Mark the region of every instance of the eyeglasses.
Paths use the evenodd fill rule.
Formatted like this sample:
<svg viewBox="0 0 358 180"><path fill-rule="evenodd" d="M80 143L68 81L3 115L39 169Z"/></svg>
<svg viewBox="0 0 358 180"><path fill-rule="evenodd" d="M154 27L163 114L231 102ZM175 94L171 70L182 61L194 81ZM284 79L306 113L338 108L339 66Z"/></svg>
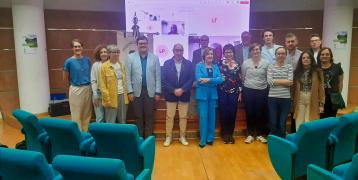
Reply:
<svg viewBox="0 0 358 180"><path fill-rule="evenodd" d="M109 53L113 54L120 54L120 52L116 51L112 52Z"/></svg>

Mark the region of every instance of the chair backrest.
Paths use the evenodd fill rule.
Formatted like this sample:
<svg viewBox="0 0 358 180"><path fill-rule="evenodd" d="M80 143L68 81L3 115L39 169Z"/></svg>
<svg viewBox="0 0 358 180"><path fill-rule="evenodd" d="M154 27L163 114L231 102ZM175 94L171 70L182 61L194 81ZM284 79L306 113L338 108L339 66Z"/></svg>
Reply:
<svg viewBox="0 0 358 180"><path fill-rule="evenodd" d="M346 180L357 180L358 178L358 154L355 154L353 157L351 165L350 165L343 175L343 179Z"/></svg>
<svg viewBox="0 0 358 180"><path fill-rule="evenodd" d="M91 123L89 127L89 131L93 137L96 143L97 156L100 157L110 158L114 158L123 160L126 165L127 171L132 174L136 177L143 169L143 157L139 153L139 147L142 141L139 135L138 130L136 126L131 124L121 124L99 123Z"/></svg>
<svg viewBox="0 0 358 180"><path fill-rule="evenodd" d="M294 172L295 172L294 176L298 177L306 174L307 166L310 164L314 164L323 168L326 168L327 162L327 143L329 135L333 129L338 125L340 119L333 117L329 117L331 118L327 118L305 123L301 125L297 132L293 141L298 146L298 151L295 157L294 162Z"/></svg>
<svg viewBox="0 0 358 180"><path fill-rule="evenodd" d="M49 166L45 158L41 153L33 151L21 150L5 148L0 148L0 173L3 179L4 180L48 180L54 178L55 176L53 169Z"/></svg>
<svg viewBox="0 0 358 180"><path fill-rule="evenodd" d="M39 134L43 133L44 129L38 124L38 118L33 114L25 111L23 110L17 109L12 112L12 113L14 117L18 120L23 127L25 134L26 145L28 150L42 152L42 146L38 139Z"/></svg>
<svg viewBox="0 0 358 180"><path fill-rule="evenodd" d="M60 172L63 178L67 180L76 180L80 179L93 180L101 179L112 180L122 180L133 179L133 176L132 176L126 172L124 162L118 159L101 158L91 157L75 156L69 155L57 155L54 159L52 164L53 168Z"/></svg>
<svg viewBox="0 0 358 180"><path fill-rule="evenodd" d="M358 138L357 140L358 134L358 112L355 113L349 114L348 114L341 116L340 119L339 125L330 133L334 135L338 138L338 143L335 144L334 149L333 164L336 165L349 161L350 161L354 154L356 153L355 150L358 150L357 144Z"/></svg>
<svg viewBox="0 0 358 180"><path fill-rule="evenodd" d="M72 155L81 155L80 146L82 139L81 133L78 127L76 122L68 120L66 120L55 118L44 118L38 122L45 129L49 136L50 142L51 143L52 157L54 157L59 154Z"/></svg>

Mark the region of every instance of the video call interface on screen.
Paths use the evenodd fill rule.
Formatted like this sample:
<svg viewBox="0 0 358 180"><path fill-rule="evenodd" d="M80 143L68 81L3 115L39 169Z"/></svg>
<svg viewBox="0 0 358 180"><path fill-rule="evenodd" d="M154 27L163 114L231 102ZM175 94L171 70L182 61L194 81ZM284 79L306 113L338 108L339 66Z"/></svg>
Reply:
<svg viewBox="0 0 358 180"><path fill-rule="evenodd" d="M164 61L173 57L172 49L174 44L181 43L184 47L184 57L190 60L193 51L199 48L199 37L202 35L208 35L210 39L209 46L213 48L219 46L223 46L228 43L236 44L240 42L240 36L243 31L247 31L249 27L250 0L125 0L126 22L126 32L133 32L133 29L137 29L142 33L154 33L153 38L153 51L159 58L162 66ZM138 19L135 23L134 19Z"/></svg>

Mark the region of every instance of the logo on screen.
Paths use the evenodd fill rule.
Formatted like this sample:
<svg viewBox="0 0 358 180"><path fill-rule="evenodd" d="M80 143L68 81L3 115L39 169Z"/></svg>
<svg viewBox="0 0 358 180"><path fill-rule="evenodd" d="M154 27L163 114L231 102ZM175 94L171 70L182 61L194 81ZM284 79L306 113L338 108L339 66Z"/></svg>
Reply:
<svg viewBox="0 0 358 180"><path fill-rule="evenodd" d="M219 18L215 17L211 19L212 24L213 23L216 23L218 19Z"/></svg>
<svg viewBox="0 0 358 180"><path fill-rule="evenodd" d="M159 58L166 58L164 57L168 56L169 50L167 46L165 45L158 45L156 49L156 54L157 54Z"/></svg>

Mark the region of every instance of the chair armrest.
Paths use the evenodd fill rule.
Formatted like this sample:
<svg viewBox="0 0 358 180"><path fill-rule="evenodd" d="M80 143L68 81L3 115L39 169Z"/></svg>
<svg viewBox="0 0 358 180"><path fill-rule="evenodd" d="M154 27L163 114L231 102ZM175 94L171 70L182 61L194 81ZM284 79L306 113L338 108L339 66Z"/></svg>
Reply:
<svg viewBox="0 0 358 180"><path fill-rule="evenodd" d="M268 149L272 165L279 176L283 179L290 179L294 176L293 171L293 166L295 154L296 154L298 150L297 145L286 139L273 135L269 135L268 138Z"/></svg>
<svg viewBox="0 0 358 180"><path fill-rule="evenodd" d="M54 169L52 164L49 164L51 170L52 170L55 177L51 179L54 180L63 180L64 179L60 173L59 172L59 171L55 170L57 169Z"/></svg>
<svg viewBox="0 0 358 180"><path fill-rule="evenodd" d="M150 175L152 172L154 163L155 151L155 137L153 136L149 136L149 137L145 139L143 143L140 145L139 150L139 154L143 156L144 162L144 169L149 169L150 171Z"/></svg>
<svg viewBox="0 0 358 180"><path fill-rule="evenodd" d="M41 143L45 143L49 136L48 136L47 132L43 132L39 134L37 138L37 140Z"/></svg>
<svg viewBox="0 0 358 180"><path fill-rule="evenodd" d="M292 134L288 134L286 137L286 139L292 142L294 142L295 137L296 133L290 133Z"/></svg>
<svg viewBox="0 0 358 180"><path fill-rule="evenodd" d="M149 169L145 169L134 179L137 180L150 180L151 178L151 171Z"/></svg>
<svg viewBox="0 0 358 180"><path fill-rule="evenodd" d="M337 166L333 168L332 173L340 177L343 177L345 173L349 168L351 166L352 162L347 162L349 163L345 163Z"/></svg>
<svg viewBox="0 0 358 180"><path fill-rule="evenodd" d="M86 139L87 139L92 137L90 133L86 132L81 132L81 135L83 140Z"/></svg>
<svg viewBox="0 0 358 180"><path fill-rule="evenodd" d="M64 179L61 174L56 175L53 179L52 177L52 180L63 180Z"/></svg>
<svg viewBox="0 0 358 180"><path fill-rule="evenodd" d="M313 164L310 164L307 168L307 179L310 180L336 180L343 179L338 176L320 167Z"/></svg>
<svg viewBox="0 0 358 180"><path fill-rule="evenodd" d="M333 145L338 143L339 141L338 137L334 134L331 133L328 138L328 142L327 142L329 146Z"/></svg>
<svg viewBox="0 0 358 180"><path fill-rule="evenodd" d="M90 151L90 148L93 142L94 142L94 138L92 137L85 139L80 143L80 148L81 154L88 155L94 154Z"/></svg>

